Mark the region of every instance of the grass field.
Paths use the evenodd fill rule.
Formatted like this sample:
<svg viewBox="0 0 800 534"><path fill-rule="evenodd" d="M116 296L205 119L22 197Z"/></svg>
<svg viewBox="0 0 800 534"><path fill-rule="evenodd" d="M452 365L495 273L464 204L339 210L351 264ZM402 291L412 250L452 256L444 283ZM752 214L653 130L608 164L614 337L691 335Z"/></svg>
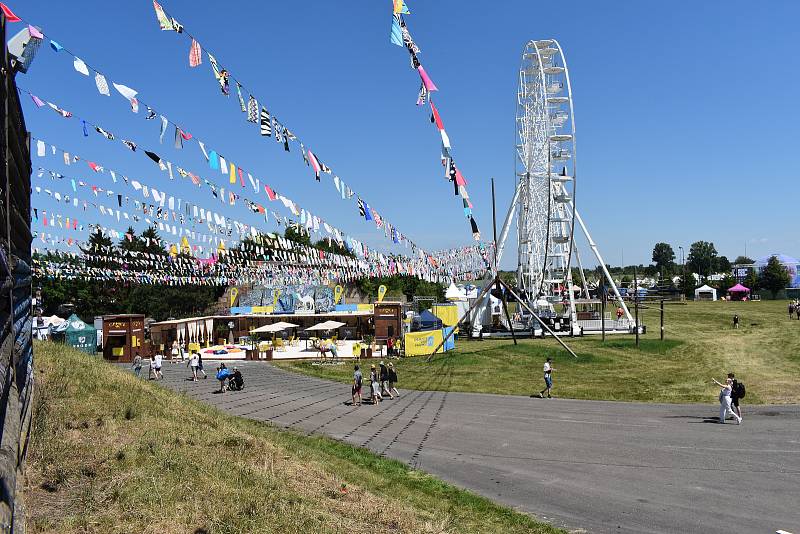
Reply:
<svg viewBox="0 0 800 534"><path fill-rule="evenodd" d="M556 529L395 462L332 440L279 430L262 423L229 416L203 404L133 376L130 372L70 349L48 343L35 345L36 391L33 435L29 450L26 478L26 506L28 513L28 533L279 533L376 532L433 533L453 532L558 533Z"/></svg>
<svg viewBox="0 0 800 534"><path fill-rule="evenodd" d="M715 399L719 389L711 383L711 377L721 379L731 370L747 385L746 403L800 403L800 321L788 320L787 301L761 301L757 302L694 302L665 305L665 341L659 341L659 312L657 305L642 312L647 331L637 350L633 336L608 336L604 344L598 335L565 340L580 357L574 359L552 339L522 341L516 347L511 340L457 341L457 349L428 363L422 357L407 358L397 363L401 388L529 395L543 388L542 365L546 355L554 358L555 394L560 397L630 401L675 402L707 402ZM282 367L311 375L350 382L351 366L314 366L307 362L277 362ZM732 318L735 313L740 316L740 329L732 330Z"/></svg>

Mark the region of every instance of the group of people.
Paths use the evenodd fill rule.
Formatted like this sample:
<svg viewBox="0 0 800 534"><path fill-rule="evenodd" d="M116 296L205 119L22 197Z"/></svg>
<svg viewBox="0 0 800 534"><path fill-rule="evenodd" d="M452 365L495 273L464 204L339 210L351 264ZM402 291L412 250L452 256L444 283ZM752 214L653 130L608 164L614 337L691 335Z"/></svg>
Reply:
<svg viewBox="0 0 800 534"><path fill-rule="evenodd" d="M788 308L789 320L793 319L793 315L797 314L796 315L797 319L800 320L800 299L796 299L789 302Z"/></svg>
<svg viewBox="0 0 800 534"><path fill-rule="evenodd" d="M197 352L192 352L187 362L187 366L191 371L191 380L196 381L201 373L203 378L207 378L203 365L202 355ZM148 379L158 380L163 379L163 372L162 370L164 357L159 351L149 358L149 368ZM134 357L132 364L132 368L136 376L140 378L142 369L144 364L144 360L141 355L137 352Z"/></svg>
<svg viewBox="0 0 800 534"><path fill-rule="evenodd" d="M223 393L228 390L237 391L243 389L244 385L243 377L239 369L234 366L232 370L227 368L225 363L221 362L217 368L216 378L220 383L220 388L219 393Z"/></svg>
<svg viewBox="0 0 800 534"><path fill-rule="evenodd" d="M369 397L373 405L377 405L387 396L392 399L400 396L399 392L396 387L398 380L397 372L392 362L389 362L388 365L381 361L378 368L373 364L371 366L369 379L370 393ZM361 406L362 402L362 387L364 378L359 365L355 365L354 370L352 387L351 389L353 406Z"/></svg>

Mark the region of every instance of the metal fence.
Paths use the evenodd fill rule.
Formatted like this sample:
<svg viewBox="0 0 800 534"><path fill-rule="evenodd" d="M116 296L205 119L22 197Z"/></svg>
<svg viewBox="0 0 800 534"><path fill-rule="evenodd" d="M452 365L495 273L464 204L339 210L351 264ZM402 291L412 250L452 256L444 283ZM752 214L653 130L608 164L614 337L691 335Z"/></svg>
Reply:
<svg viewBox="0 0 800 534"><path fill-rule="evenodd" d="M0 15L0 36L3 42L3 56L1 65L0 112L2 119L0 146L3 175L0 179L0 278L2 282L2 293L0 297L0 423L0 532L24 533L24 504L18 489L22 484L22 474L30 431L33 388L32 315L31 268L31 211L30 200L31 184L30 137L26 130L6 44L6 19Z"/></svg>

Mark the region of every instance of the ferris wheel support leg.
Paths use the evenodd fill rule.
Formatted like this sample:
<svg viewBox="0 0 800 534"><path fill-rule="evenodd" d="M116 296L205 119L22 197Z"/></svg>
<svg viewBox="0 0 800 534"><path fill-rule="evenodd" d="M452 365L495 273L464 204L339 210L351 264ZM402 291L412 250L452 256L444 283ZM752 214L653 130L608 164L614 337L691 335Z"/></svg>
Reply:
<svg viewBox="0 0 800 534"><path fill-rule="evenodd" d="M581 217L572 204L571 205L575 217L578 221L581 228L588 241L589 245L598 261L605 276L609 283L616 298L623 310L626 317L629 321L633 321L633 318L624 301L619 293L618 289L606 267L605 263L596 244L589 233L587 228Z"/></svg>
<svg viewBox="0 0 800 534"><path fill-rule="evenodd" d="M498 241L495 245L495 249L496 265L499 265L501 259L503 254L504 248L512 223L516 209L522 186L522 182L521 180L516 184L514 195L510 204Z"/></svg>
<svg viewBox="0 0 800 534"><path fill-rule="evenodd" d="M584 271L577 246L573 243L573 249L575 253L580 273L583 286L583 290L585 298L589 299L590 297L588 290L588 286Z"/></svg>

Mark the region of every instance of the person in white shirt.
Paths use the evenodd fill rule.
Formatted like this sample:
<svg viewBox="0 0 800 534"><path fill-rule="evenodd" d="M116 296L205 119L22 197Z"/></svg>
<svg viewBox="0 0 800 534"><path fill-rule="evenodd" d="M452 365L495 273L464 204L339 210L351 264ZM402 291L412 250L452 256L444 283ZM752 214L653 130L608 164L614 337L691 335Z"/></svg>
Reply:
<svg viewBox="0 0 800 534"><path fill-rule="evenodd" d="M197 382L198 378L197 376L199 364L199 357L197 353L192 353L189 360L189 364L192 374L192 380Z"/></svg>
<svg viewBox="0 0 800 534"><path fill-rule="evenodd" d="M552 366L552 358L548 357L545 362L543 367L544 379L546 387L540 392L539 397L544 398L545 391L547 394L547 398L551 398L552 380L552 372L556 370Z"/></svg>
<svg viewBox="0 0 800 534"><path fill-rule="evenodd" d="M156 353L153 357L152 364L153 362L153 368L155 375L155 380L163 379L162 367L163 357L160 353Z"/></svg>
<svg viewBox="0 0 800 534"><path fill-rule="evenodd" d="M721 388L719 396L720 408L720 418L719 423L724 424L727 413L731 413L738 424L741 424L742 419L731 407L731 398L733 381L732 378L727 378L725 384L721 383L715 379L711 380Z"/></svg>

